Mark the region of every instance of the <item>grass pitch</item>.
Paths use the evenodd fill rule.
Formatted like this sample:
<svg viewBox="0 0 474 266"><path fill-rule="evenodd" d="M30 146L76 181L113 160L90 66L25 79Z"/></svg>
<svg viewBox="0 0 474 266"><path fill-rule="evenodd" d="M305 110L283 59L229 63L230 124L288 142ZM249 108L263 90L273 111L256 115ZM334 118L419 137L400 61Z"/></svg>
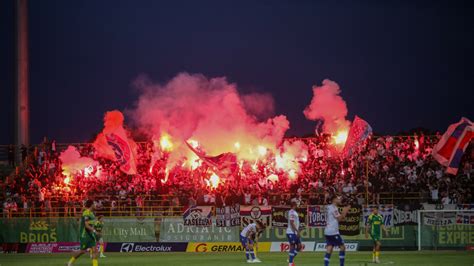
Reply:
<svg viewBox="0 0 474 266"><path fill-rule="evenodd" d="M234 253L108 253L106 258L99 260L99 265L104 266L150 266L161 265L182 266L186 265L207 266L228 266L247 265L244 260L244 254ZM430 251L414 252L383 252L381 256L381 265L407 265L452 266L474 265L474 252L460 251ZM69 258L69 254L49 254L45 255L25 254L0 254L0 266L38 266L65 265ZM259 258L264 262L255 265L268 266L287 266L287 253L260 253ZM375 265L371 262L371 252L348 252L346 255L346 265L350 266ZM298 266L306 266L323 265L323 259L324 253L300 253L294 262ZM91 261L88 257L84 256L76 261L75 265L80 266L91 265ZM330 265L339 265L338 253L333 253Z"/></svg>

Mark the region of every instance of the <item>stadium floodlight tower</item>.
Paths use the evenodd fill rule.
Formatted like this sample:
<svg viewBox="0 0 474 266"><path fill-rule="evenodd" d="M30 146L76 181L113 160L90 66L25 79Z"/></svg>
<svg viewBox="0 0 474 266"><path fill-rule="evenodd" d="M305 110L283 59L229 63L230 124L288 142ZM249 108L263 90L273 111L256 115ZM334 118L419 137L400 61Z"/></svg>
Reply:
<svg viewBox="0 0 474 266"><path fill-rule="evenodd" d="M27 0L15 0L15 21L16 47L15 70L16 75L15 80L15 133L16 155L17 164L21 162L21 145L29 145L29 72L28 49L28 10Z"/></svg>

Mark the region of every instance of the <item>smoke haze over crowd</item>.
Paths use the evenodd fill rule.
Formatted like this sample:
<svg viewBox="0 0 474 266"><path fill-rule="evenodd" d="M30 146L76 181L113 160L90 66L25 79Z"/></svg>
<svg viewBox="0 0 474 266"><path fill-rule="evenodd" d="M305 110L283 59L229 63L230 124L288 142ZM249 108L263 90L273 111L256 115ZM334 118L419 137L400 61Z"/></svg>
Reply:
<svg viewBox="0 0 474 266"><path fill-rule="evenodd" d="M158 140L164 135L169 135L173 144L178 152L177 156L189 153L189 149L183 144L190 139L201 144L209 154L218 154L231 151L237 152L242 158L254 157L254 151L250 149L259 145L274 151L280 143L289 127L289 122L284 115L268 117L274 111L273 98L268 94L253 93L247 94L240 94L236 84L229 83L224 77L208 78L200 74L181 73L162 85L142 76L134 82L141 93L135 106L127 111L135 126L141 131L154 140Z"/></svg>

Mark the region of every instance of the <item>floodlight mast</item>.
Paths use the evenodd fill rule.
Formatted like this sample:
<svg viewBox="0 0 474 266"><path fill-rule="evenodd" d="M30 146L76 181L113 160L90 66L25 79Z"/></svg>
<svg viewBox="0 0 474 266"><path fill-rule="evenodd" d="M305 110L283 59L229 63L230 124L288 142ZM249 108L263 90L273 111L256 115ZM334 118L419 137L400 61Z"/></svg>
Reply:
<svg viewBox="0 0 474 266"><path fill-rule="evenodd" d="M15 7L15 41L16 39L15 76L15 128L16 160L17 164L21 163L21 149L22 145L29 146L29 65L28 42L28 4L27 0L16 0Z"/></svg>

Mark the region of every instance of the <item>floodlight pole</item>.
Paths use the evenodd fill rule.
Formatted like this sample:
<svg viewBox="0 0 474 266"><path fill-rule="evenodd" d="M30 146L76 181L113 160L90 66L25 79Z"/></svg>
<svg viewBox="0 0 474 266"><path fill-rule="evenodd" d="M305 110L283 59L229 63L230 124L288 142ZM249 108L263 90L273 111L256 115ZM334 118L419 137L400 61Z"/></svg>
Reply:
<svg viewBox="0 0 474 266"><path fill-rule="evenodd" d="M15 78L15 130L16 160L17 164L21 162L21 145L29 146L29 69L28 46L28 5L27 0L15 0L15 14L16 16L15 21L16 47L15 70L16 77Z"/></svg>

